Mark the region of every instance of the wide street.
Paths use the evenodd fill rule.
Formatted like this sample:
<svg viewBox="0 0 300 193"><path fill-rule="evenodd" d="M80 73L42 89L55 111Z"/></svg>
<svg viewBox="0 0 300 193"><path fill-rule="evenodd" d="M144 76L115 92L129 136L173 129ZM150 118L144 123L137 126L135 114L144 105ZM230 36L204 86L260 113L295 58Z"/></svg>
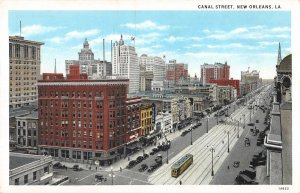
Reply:
<svg viewBox="0 0 300 193"><path fill-rule="evenodd" d="M190 129L190 125L180 131L168 135L159 141L171 140L171 148L167 151L161 151L151 156L131 169L124 169L129 160L120 160L112 165L113 167L112 172L109 167L101 169L97 171L93 167L91 171L83 167L84 171L74 171L70 168L66 170L59 169L55 169L56 175L62 175L69 176L70 180L66 185L72 185L76 184L81 185L133 185L166 184L179 184L179 180L186 184L217 184L233 184L238 171L230 173L230 178L226 177L224 168L236 159L236 157L242 157L240 168L246 168L247 164L249 165L250 157L261 149L255 147L256 143L251 139L251 146L247 149L253 149L252 154L244 155L246 150L241 147L244 137L250 135L248 126L243 130L243 126L250 122L250 110L242 104L238 105L233 102L228 109L229 117L222 116L218 118L214 116L215 113L201 120L202 125L192 130L184 136L179 136L183 131ZM194 163L180 176L176 178L171 177L171 166L186 153L192 153L194 156ZM163 165L153 172L148 174L147 170L140 173L138 170L142 164L152 165L155 161L157 154L161 154L163 159ZM215 149L214 158L214 169L215 175L212 179L211 172L211 150L212 145ZM261 116L261 110L257 110L255 115L252 114L252 120L260 118L259 123L263 123L263 116ZM101 182L95 181L95 174L103 175L106 180ZM134 159L139 155L143 155L142 150L137 153L130 156L130 160ZM157 147L155 146L145 148L145 153L149 154L152 148ZM262 92L255 98L261 98L263 93L267 96L267 92ZM229 144L230 152L227 154L228 144L228 133L229 131ZM120 171L120 166L123 169ZM217 180L223 178L224 180ZM234 169L229 171L235 171Z"/></svg>
<svg viewBox="0 0 300 193"><path fill-rule="evenodd" d="M264 149L262 146L256 146L257 136L253 136L250 130L253 126L246 125L246 132L243 132L240 139L237 143L232 149L220 168L213 178L210 184L215 185L230 185L235 184L235 179L239 172L246 169L249 169L249 164L252 159L253 155L256 155ZM263 131L266 127L266 124L264 124L264 119L266 115L263 111L258 108L253 118L255 126L259 131ZM259 166L256 170L257 176L256 181L260 184L267 184L267 180L265 176L262 171L266 169L266 166ZM256 100L260 99L260 105L269 106L270 99L269 92L263 92L255 98ZM251 145L246 147L244 140L246 137L250 139ZM240 163L239 167L235 168L233 165L234 161L239 161ZM258 123L255 121L258 120ZM229 165L229 170L228 168Z"/></svg>

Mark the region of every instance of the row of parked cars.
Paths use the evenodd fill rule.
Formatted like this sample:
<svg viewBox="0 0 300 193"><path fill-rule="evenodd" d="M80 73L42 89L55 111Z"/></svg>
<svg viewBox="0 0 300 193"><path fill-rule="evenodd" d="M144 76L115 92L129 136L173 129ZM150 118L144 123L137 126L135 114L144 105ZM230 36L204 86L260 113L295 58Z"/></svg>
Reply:
<svg viewBox="0 0 300 193"><path fill-rule="evenodd" d="M261 152L257 155L254 155L252 159L252 161L250 161L250 163L249 167L254 169L256 166L265 165L266 163L266 155L263 154L263 152Z"/></svg>
<svg viewBox="0 0 300 193"><path fill-rule="evenodd" d="M255 167L261 165L265 165L266 163L266 157L262 152L257 155L254 155L252 161L250 161L250 166L249 164L250 169L247 169L239 172L238 176L235 179L236 183L239 184L256 185L259 183L255 181L256 175Z"/></svg>
<svg viewBox="0 0 300 193"><path fill-rule="evenodd" d="M238 175L235 179L236 183L239 185L255 185L259 184L255 181L256 173L256 171L245 169L247 170L240 171Z"/></svg>
<svg viewBox="0 0 300 193"><path fill-rule="evenodd" d="M130 161L126 168L128 169L132 168L143 161L144 160L148 158L149 156L149 155L145 153L143 156L139 156L135 159L137 160L134 160Z"/></svg>

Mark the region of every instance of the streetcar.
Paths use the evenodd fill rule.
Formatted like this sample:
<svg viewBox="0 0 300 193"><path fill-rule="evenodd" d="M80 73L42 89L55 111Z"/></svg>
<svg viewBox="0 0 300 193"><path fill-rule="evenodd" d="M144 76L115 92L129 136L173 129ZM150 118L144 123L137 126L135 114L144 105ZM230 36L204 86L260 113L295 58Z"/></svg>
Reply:
<svg viewBox="0 0 300 193"><path fill-rule="evenodd" d="M186 155L178 160L171 168L171 176L173 177L177 177L183 173L193 162L193 155L191 154L186 154Z"/></svg>

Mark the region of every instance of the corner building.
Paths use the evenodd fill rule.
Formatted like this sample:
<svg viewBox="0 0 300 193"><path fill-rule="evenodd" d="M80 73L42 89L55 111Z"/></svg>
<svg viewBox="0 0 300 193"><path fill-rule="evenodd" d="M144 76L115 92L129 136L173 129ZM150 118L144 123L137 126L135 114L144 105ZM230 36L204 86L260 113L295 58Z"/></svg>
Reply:
<svg viewBox="0 0 300 193"><path fill-rule="evenodd" d="M9 84L9 108L13 109L18 108L32 104L37 102L37 97L38 93L37 88L37 80L40 75L41 55L41 47L45 43L25 39L21 36L9 36L9 75L10 79Z"/></svg>
<svg viewBox="0 0 300 193"><path fill-rule="evenodd" d="M70 72L65 79L62 74L54 73L43 73L43 79L38 81L39 95L38 99L39 119L39 133L38 131L39 140L38 145L40 153L47 153L55 157L54 158L72 162L87 163L95 163L96 159L102 165L110 164L116 159L120 158L125 151L125 144L129 143L129 132L127 127L126 104L127 99L128 79L114 79L88 80L86 74L79 74L79 65L70 66Z"/></svg>

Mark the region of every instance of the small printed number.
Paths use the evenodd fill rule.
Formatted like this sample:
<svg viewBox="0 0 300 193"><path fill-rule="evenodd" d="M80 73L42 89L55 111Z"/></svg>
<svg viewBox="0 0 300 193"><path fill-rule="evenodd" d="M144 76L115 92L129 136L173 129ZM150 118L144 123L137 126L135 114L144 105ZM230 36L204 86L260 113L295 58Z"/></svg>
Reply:
<svg viewBox="0 0 300 193"><path fill-rule="evenodd" d="M289 190L289 187L279 187L279 190Z"/></svg>

